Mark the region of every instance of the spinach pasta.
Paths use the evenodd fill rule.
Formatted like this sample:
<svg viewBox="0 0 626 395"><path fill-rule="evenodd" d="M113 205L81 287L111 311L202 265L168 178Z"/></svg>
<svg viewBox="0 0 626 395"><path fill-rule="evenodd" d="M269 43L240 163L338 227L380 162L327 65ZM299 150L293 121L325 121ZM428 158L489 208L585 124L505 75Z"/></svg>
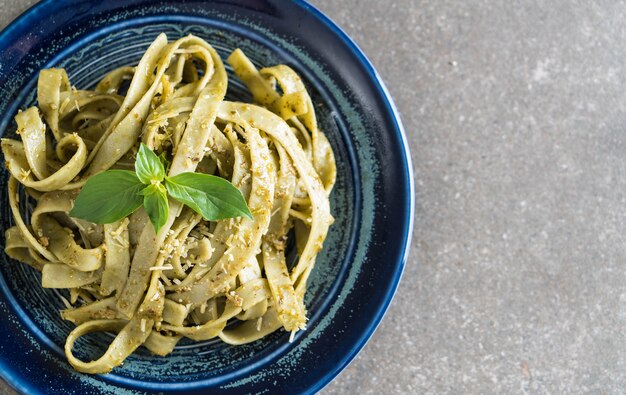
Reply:
<svg viewBox="0 0 626 395"><path fill-rule="evenodd" d="M163 33L149 47L136 67L122 67L109 72L92 91L73 88L64 69L47 69L40 72L37 89L37 105L16 114L18 140L2 139L2 149L10 175L8 195L15 225L5 232L7 255L42 272L42 287L67 289L69 296L61 316L77 326L66 339L65 351L70 364L78 371L97 374L109 372L142 345L158 356L168 355L183 337L198 341L217 337L233 346L254 341L281 328L292 333L306 328L305 294L307 281L333 219L330 213L329 197L336 175L334 155L326 137L318 128L313 104L301 79L290 67L279 65L258 70L239 48L227 58L237 77L247 86L255 103L226 101L228 75L218 54L206 41L191 35L169 43ZM93 361L82 361L73 354L74 343L82 336L103 331L116 333L104 355ZM286 255L288 236L295 238L298 260L288 266ZM35 203L31 214L22 216L19 201L22 191ZM237 210L236 197L241 196L244 207ZM101 194L88 197L88 188ZM105 173L113 183L102 183Z"/></svg>

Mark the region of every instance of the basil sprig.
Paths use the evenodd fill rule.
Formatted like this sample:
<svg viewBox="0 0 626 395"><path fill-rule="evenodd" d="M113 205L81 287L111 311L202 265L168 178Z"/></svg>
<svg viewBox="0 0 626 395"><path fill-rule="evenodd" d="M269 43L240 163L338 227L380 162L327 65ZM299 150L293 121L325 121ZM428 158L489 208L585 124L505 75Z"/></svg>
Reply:
<svg viewBox="0 0 626 395"><path fill-rule="evenodd" d="M188 206L207 220L217 220L242 216L252 219L252 216L240 191L228 181L219 177L205 174L188 172L169 177L165 175L169 164L164 156L157 157L155 153L142 143L135 162L135 172L123 170L109 170L89 178L80 192L69 215L95 223L102 224L115 222L129 215L143 205L146 212L157 233L167 220L169 213L168 196Z"/></svg>

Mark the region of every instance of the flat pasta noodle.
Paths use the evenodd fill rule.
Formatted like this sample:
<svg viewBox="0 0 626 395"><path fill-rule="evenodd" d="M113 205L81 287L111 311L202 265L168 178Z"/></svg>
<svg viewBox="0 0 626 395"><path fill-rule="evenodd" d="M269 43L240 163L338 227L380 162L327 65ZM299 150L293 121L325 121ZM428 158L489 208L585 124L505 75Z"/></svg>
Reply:
<svg viewBox="0 0 626 395"><path fill-rule="evenodd" d="M254 103L225 101L229 78L217 51L201 38L190 35L169 43L161 33L146 51L136 67L122 66L105 75L93 91L75 89L63 68L41 70L37 86L38 106L19 112L15 117L21 141L2 138L2 148L9 173L8 194L15 225L5 231L7 255L42 272L42 287L67 289L70 304L60 315L77 326L67 337L65 350L69 363L80 372L96 374L110 372L142 345L159 357L171 353L181 339L202 340L217 338L233 346L253 342L281 328L292 334L306 328L307 315L304 299L307 281L332 221L329 198L336 176L335 160L329 141L318 127L314 107L304 84L295 71L283 64L259 69L237 48L228 59L236 75L251 91ZM157 233L143 208L113 223L100 225L69 216L78 194L89 178L109 169L134 170L134 158L141 142L169 161L168 177L187 172L211 174L231 181L245 199L252 216L209 221L175 199L168 199L169 217ZM93 332L114 332L115 336L102 356L92 361L79 360L73 350L78 339ZM287 241L295 236L299 256L294 264L287 263ZM25 215L20 202L22 188L35 209ZM240 325L227 325L232 320L241 321Z"/></svg>

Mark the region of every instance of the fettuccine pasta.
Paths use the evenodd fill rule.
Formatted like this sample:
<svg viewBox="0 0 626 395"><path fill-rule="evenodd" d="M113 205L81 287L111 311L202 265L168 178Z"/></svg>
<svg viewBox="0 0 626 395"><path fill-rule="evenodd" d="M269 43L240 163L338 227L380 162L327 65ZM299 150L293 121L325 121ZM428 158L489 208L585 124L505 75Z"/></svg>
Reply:
<svg viewBox="0 0 626 395"><path fill-rule="evenodd" d="M182 337L202 341L217 337L233 346L255 341L281 328L292 333L306 328L305 294L307 281L332 221L328 199L336 177L334 156L327 138L318 128L313 104L300 77L284 64L258 70L239 48L227 60L252 94L255 103L225 101L228 79L222 60L206 41L191 35L169 43L163 33L149 47L136 67L122 67L109 72L92 91L73 88L64 69L47 69L40 72L37 89L38 106L18 113L15 118L21 141L2 138L2 149L10 175L8 195L15 225L6 231L6 254L42 272L42 287L68 289L68 308L60 312L63 318L77 325L66 339L65 351L70 364L78 371L96 374L110 372L141 345L160 356L169 355ZM142 207L116 223L97 225L68 215L80 190L90 177L111 169L132 170L140 142L170 160L169 176L190 172L212 174L229 180L243 195L254 220L241 217L211 222L175 200L169 200L169 217L157 234ZM91 362L75 358L73 346L83 335L104 331L117 334L102 357ZM295 238L298 256L295 266L286 262L287 236ZM33 212L23 217L18 203L22 189L35 204ZM239 325L226 324L239 319Z"/></svg>

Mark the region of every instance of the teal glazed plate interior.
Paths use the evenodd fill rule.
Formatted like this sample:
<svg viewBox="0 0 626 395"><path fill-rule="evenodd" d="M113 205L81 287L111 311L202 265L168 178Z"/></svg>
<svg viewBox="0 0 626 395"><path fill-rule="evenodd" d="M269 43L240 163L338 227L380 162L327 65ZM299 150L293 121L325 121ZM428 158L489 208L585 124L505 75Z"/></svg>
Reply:
<svg viewBox="0 0 626 395"><path fill-rule="evenodd" d="M35 104L37 72L42 68L64 67L76 88L90 88L109 70L119 66L136 64L147 47L162 31L172 40L192 33L210 42L224 59L239 46L258 67L286 63L303 77L312 97L320 123L335 152L338 170L337 183L331 197L331 210L335 219L311 277L305 300L309 317L307 330L298 332L293 343L282 329L256 342L241 346L229 346L217 340L181 343L169 357L155 357L141 347L109 375L86 375L75 372L67 362L62 348L73 325L62 320L58 310L65 308L54 290L40 288L40 273L0 253L0 376L19 392L31 394L256 393L281 394L315 393L332 380L351 361L376 329L396 290L407 256L413 220L413 190L410 157L399 117L381 79L358 47L322 13L303 1L265 0L207 1L49 0L37 4L0 33L0 134L15 138L15 113ZM105 334L82 338L75 349L80 358L92 358L103 352L112 339ZM7 171L3 168L0 178L2 230L13 224L7 197ZM228 66L229 78L228 99L251 100ZM22 198L24 212L30 208Z"/></svg>

